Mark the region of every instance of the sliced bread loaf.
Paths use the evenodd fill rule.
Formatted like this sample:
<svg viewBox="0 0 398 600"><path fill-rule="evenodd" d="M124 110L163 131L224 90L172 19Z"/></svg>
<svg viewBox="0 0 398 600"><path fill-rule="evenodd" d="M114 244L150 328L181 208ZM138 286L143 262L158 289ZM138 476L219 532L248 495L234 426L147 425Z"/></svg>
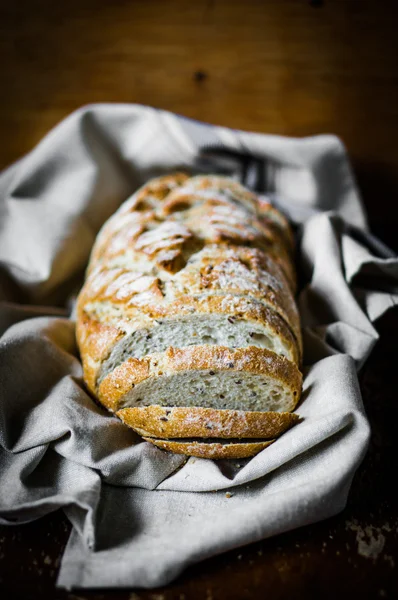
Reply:
<svg viewBox="0 0 398 600"><path fill-rule="evenodd" d="M158 446L191 455L215 457L251 456L270 442L233 442L226 444L185 438L275 438L299 419L292 412L300 398L302 377L299 370L302 354L302 345L299 318L293 295L296 283L293 261L293 236L286 219L272 206L233 180L218 176L190 176L175 174L152 180L128 199L103 227L93 249L85 284L79 296L77 308L77 333L86 383L102 404Z"/></svg>

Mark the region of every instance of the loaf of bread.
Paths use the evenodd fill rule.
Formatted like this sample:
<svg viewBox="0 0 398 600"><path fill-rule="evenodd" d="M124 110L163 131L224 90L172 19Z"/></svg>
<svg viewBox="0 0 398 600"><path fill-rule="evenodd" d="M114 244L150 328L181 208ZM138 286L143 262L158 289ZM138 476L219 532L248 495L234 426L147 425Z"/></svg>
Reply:
<svg viewBox="0 0 398 600"><path fill-rule="evenodd" d="M101 229L93 249L85 283L77 302L77 337L87 386L98 400L148 441L163 449L178 453L209 458L240 458L254 455L297 422L298 417L292 412L300 399L302 380L300 370L302 347L299 317L294 298L296 282L293 258L293 237L289 224L279 211L233 180L218 176L190 176L179 173L152 180L130 197Z"/></svg>

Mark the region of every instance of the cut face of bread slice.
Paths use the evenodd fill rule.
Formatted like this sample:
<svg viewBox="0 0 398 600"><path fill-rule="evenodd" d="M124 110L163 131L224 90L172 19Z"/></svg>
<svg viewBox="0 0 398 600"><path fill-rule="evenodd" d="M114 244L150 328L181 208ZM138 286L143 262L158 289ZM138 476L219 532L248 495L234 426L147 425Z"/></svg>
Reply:
<svg viewBox="0 0 398 600"><path fill-rule="evenodd" d="M123 337L113 348L109 356L103 362L99 377L99 383L112 371L130 357L139 358L156 353L165 352L169 347L182 348L199 345L215 345L233 348L244 348L251 346L267 349L296 363L300 362L297 345L289 329L277 315L268 309L263 309L268 315L268 321L241 319L221 314L192 314L178 317L161 319L152 319L150 327L140 328Z"/></svg>
<svg viewBox="0 0 398 600"><path fill-rule="evenodd" d="M130 358L112 371L100 384L98 394L100 401L111 410L115 411L126 407L158 405L164 406L196 407L257 411L291 412L295 408L301 393L302 376L296 365L290 361L270 351L251 346L246 348L233 350L225 347L205 345L179 349L170 347L166 352L139 359Z"/></svg>
<svg viewBox="0 0 398 600"><path fill-rule="evenodd" d="M250 442L231 442L219 441L175 440L166 440L144 437L144 440L153 444L159 448L178 454L182 454L199 458L218 459L247 458L255 455L265 448L272 444L274 440Z"/></svg>
<svg viewBox="0 0 398 600"><path fill-rule="evenodd" d="M263 412L254 412L239 410L219 410L211 408L185 407L163 407L156 405L146 407L126 408L119 410L116 414L124 423L133 428L136 432L145 437L168 438L194 438L198 437L213 438L254 438L269 439L277 437L299 421L299 416L293 413Z"/></svg>

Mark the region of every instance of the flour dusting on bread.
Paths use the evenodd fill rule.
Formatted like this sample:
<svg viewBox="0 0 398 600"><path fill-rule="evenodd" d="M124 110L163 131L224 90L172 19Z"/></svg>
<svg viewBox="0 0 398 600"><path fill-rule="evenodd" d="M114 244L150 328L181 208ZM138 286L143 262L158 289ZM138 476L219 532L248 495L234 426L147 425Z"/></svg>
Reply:
<svg viewBox="0 0 398 600"><path fill-rule="evenodd" d="M256 454L297 422L299 418L293 412L300 398L302 381L300 370L302 345L299 316L294 297L296 279L293 261L293 236L286 218L269 203L235 181L218 175L190 177L182 172L151 180L128 199L101 229L93 248L85 284L79 296L77 307L77 337L87 384L100 402L153 444L165 450L206 458L239 458Z"/></svg>

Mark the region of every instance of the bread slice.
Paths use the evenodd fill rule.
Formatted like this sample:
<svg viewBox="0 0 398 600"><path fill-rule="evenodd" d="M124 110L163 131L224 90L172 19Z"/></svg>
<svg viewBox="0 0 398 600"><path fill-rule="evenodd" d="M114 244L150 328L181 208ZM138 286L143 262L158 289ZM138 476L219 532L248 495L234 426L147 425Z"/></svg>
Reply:
<svg viewBox="0 0 398 600"><path fill-rule="evenodd" d="M199 407L237 410L290 412L294 410L301 393L302 375L294 363L270 351L252 346L246 348L234 349L218 346L203 345L179 349L171 347L165 352L148 356L142 359L130 358L117 367L104 378L98 389L99 400L113 412L131 406L149 406L155 404L162 406Z"/></svg>
<svg viewBox="0 0 398 600"><path fill-rule="evenodd" d="M179 454L201 458L214 459L235 459L251 457L257 454L262 450L272 444L275 440L242 442L226 442L222 440L218 441L178 440L167 440L144 437L143 439L164 450Z"/></svg>
<svg viewBox="0 0 398 600"><path fill-rule="evenodd" d="M214 312L207 314L196 313L177 317L158 319L152 319L147 327L140 327L120 339L113 347L108 357L103 361L99 375L98 384L102 381L108 374L129 358L142 358L149 355L166 351L169 347L182 348L193 346L211 345L235 348L244 348L251 346L267 349L297 364L299 360L299 352L294 337L286 325L278 316L268 309L263 309L268 318L261 320L237 318Z"/></svg>
<svg viewBox="0 0 398 600"><path fill-rule="evenodd" d="M200 437L209 438L258 438L267 439L276 438L299 421L299 416L293 413L263 412L256 412L240 410L221 410L210 408L188 407L164 407L157 405L153 405L146 407L126 408L119 410L116 414L124 423L133 428L136 432L145 437L168 438L196 438Z"/></svg>

